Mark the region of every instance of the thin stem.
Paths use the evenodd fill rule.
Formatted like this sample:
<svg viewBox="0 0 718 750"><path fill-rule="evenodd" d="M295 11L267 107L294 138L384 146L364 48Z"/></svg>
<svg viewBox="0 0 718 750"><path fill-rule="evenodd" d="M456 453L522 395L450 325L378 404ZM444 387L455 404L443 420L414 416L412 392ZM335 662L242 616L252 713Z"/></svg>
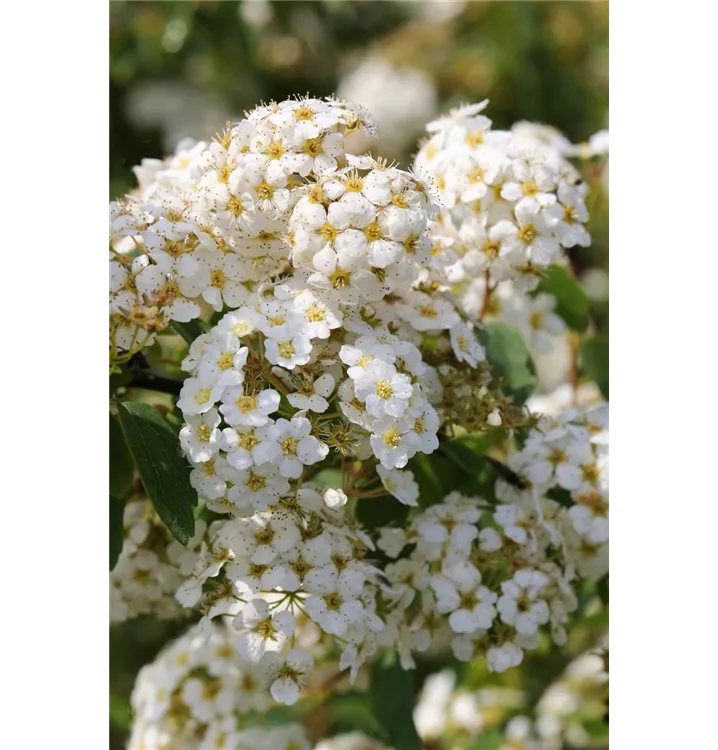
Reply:
<svg viewBox="0 0 718 750"><path fill-rule="evenodd" d="M497 283L492 286L490 282L490 276L488 268L484 273L485 287L484 298L483 298L481 310L478 317L479 321L483 321L488 309L490 299L493 293L499 284Z"/></svg>

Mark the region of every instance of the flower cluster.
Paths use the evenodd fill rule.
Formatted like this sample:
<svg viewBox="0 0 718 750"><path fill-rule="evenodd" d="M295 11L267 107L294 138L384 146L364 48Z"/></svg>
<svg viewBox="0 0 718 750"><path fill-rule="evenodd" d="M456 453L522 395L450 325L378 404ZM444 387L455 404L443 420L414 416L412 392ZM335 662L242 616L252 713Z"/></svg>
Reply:
<svg viewBox="0 0 718 750"><path fill-rule="evenodd" d="M244 747L256 750L309 750L310 746L301 725L287 725L271 728L253 726L249 719L252 712L267 710L271 704L267 691L269 677L254 664L244 659L237 650L236 637L227 628L215 627L209 634L200 632L194 627L167 647L155 660L140 671L131 699L135 717L128 749L179 750L237 748Z"/></svg>
<svg viewBox="0 0 718 750"><path fill-rule="evenodd" d="M173 321L186 322L200 316L202 302L220 311L224 305L239 307L247 296L247 288L286 268L288 259L287 224L292 207L299 197L295 191L308 180L337 167L337 158L343 155L343 135L358 128L372 134L375 128L370 115L354 104L337 100L297 99L255 108L246 118L223 133L205 150L200 143L164 164L151 163L140 167L141 193L110 204L110 324L111 362L115 367L152 340L153 334Z"/></svg>
<svg viewBox="0 0 718 750"><path fill-rule="evenodd" d="M398 606L388 614L388 625L397 633L397 645L406 669L414 665L412 653L449 639L456 658L467 661L483 654L490 670L500 672L521 663L524 650L538 647L540 629L546 624L557 644L565 643L567 615L579 605L574 590L576 576L598 578L606 572L607 506L600 440L607 414L603 405L589 410L571 410L551 429L543 422L531 432L523 449L508 456L507 466L516 473L516 486L499 479L495 488L498 505L453 493L413 518L408 529L389 527L382 529L378 545L390 558L401 558L384 568ZM568 502L550 497L554 487L572 490ZM408 555L402 554L408 545L412 545Z"/></svg>
<svg viewBox="0 0 718 750"><path fill-rule="evenodd" d="M493 130L491 120L481 113L487 104L487 100L478 104L462 107L426 125L430 136L418 153L415 164L418 172L432 177L441 198L442 211L432 224L434 272L439 279L454 284L482 276L495 282L511 279L518 289L535 289L540 271L561 258L562 249L591 243L585 225L588 215L584 200L587 189L578 172L566 158L568 143L552 129L521 122L510 131Z"/></svg>
<svg viewBox="0 0 718 750"><path fill-rule="evenodd" d="M155 512L151 503L144 495L133 495L126 500L123 521L124 537L122 551L110 577L110 621L115 624L143 614L153 614L162 619L173 619L186 614L175 598L176 590L188 573L187 564L193 562L206 526L202 520L197 522L195 535L185 548L173 540Z"/></svg>
<svg viewBox="0 0 718 750"><path fill-rule="evenodd" d="M577 748L596 746L583 723L598 724L605 711L604 700L607 676L600 656L596 653L583 653L568 664L563 674L549 685L534 707L526 704L526 693L515 688L491 686L476 690L457 684L456 675L448 669L429 676L423 686L413 717L419 733L426 744L443 740L447 747L466 747L472 737L494 734L500 726L503 741L495 746L503 750L559 750L567 745ZM533 718L527 715L530 707Z"/></svg>

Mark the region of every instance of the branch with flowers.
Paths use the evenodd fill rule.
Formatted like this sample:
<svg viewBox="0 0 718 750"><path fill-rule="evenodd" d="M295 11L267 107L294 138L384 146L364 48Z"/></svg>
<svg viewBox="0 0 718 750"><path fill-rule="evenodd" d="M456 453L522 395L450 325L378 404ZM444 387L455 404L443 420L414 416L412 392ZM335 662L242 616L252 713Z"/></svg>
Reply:
<svg viewBox="0 0 718 750"><path fill-rule="evenodd" d="M493 674L516 668L546 643L565 644L587 591L602 592L608 569L608 406L592 382L603 384L587 299L568 262L567 250L589 244L586 184L571 157L592 158L585 145L575 149L551 128L522 123L507 131L495 130L484 112L487 102L458 108L430 124L411 171L344 149L347 134L377 130L371 114L348 100L300 98L260 106L211 141L142 168L137 191L110 205L111 538L111 618L115 624L142 614L188 619L188 631L140 673L133 697L135 717L130 748L310 747L302 727L258 725L256 718L338 692L365 689L368 673L376 721L374 746L410 750L436 742L412 715L412 671L427 654L481 667ZM545 410L526 403L538 383L532 357L571 329L571 371L566 402Z"/></svg>

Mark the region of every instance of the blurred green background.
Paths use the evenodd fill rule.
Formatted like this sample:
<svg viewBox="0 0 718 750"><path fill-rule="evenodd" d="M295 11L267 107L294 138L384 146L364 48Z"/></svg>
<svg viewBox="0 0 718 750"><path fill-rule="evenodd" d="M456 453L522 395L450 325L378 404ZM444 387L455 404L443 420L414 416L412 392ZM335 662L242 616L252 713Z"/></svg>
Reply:
<svg viewBox="0 0 718 750"><path fill-rule="evenodd" d="M324 2L110 2L110 198L134 188L132 168L145 157L159 157L172 151L181 137L209 138L226 123L261 101L308 93L318 96L340 93L368 107L379 120L380 142L366 144L373 152L409 164L426 121L458 103L491 99L487 113L498 127L509 127L518 119L550 123L578 143L608 125L608 2L359 2L328 0ZM128 698L137 672L169 640L185 630L186 623L162 623L147 616L111 629L111 748L124 748L131 719ZM593 644L606 623L589 618L580 643L568 649L535 654L535 669L524 671L525 679L538 679L541 684L522 686L536 696L572 656ZM607 199L588 203L594 217L590 227L595 242L584 266L608 266ZM608 327L607 306L603 303L593 311L600 331ZM437 667L425 663L418 675ZM485 683L488 677L483 673L473 678ZM354 714L346 728L358 722Z"/></svg>

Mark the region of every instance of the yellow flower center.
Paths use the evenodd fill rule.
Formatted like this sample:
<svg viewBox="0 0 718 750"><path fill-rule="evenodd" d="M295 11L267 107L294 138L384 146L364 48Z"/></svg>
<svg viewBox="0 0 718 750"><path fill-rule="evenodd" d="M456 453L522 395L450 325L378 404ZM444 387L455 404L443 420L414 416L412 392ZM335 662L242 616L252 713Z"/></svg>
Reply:
<svg viewBox="0 0 718 750"><path fill-rule="evenodd" d="M256 408L258 403L256 397L252 396L244 395L237 398L236 405L239 410L244 413L248 413Z"/></svg>
<svg viewBox="0 0 718 750"><path fill-rule="evenodd" d="M233 361L234 355L230 352L225 352L220 355L217 361L218 366L222 370L227 370L233 367Z"/></svg>
<svg viewBox="0 0 718 750"><path fill-rule="evenodd" d="M292 437L286 437L280 444L282 451L284 455L292 456L296 456L297 452L298 441Z"/></svg>
<svg viewBox="0 0 718 750"><path fill-rule="evenodd" d="M386 432L383 436L384 441L387 446L394 447L398 446L401 442L401 435L396 427L392 427L389 431Z"/></svg>
<svg viewBox="0 0 718 750"><path fill-rule="evenodd" d="M265 181L261 181L257 186L256 190L258 197L262 200L271 200L274 194L274 187L269 184Z"/></svg>
<svg viewBox="0 0 718 750"><path fill-rule="evenodd" d="M231 196L226 205L226 210L232 214L236 217L238 217L244 213L244 207L241 201L237 197Z"/></svg>
<svg viewBox="0 0 718 750"><path fill-rule="evenodd" d="M336 229L331 224L326 223L319 229L319 233L322 238L328 242L333 242L336 238L338 233Z"/></svg>
<svg viewBox="0 0 718 750"><path fill-rule="evenodd" d="M260 441L255 434L253 430L249 432L240 434L238 440L240 446L244 449L248 451L252 451Z"/></svg>
<svg viewBox="0 0 718 750"><path fill-rule="evenodd" d="M311 322L320 322L324 320L326 315L325 309L318 305L314 304L307 309L306 314L306 318Z"/></svg>
<svg viewBox="0 0 718 750"><path fill-rule="evenodd" d="M291 342L282 342L278 347L278 352L281 358L286 359L291 359L295 354L295 348Z"/></svg>
<svg viewBox="0 0 718 750"><path fill-rule="evenodd" d="M195 402L199 405L207 403L210 398L211 394L211 390L207 388L201 388L195 393L193 398Z"/></svg>
<svg viewBox="0 0 718 750"><path fill-rule="evenodd" d="M245 484L247 488L255 492L264 489L266 486L266 478L262 476L250 472L249 476L246 481Z"/></svg>
<svg viewBox="0 0 718 750"><path fill-rule="evenodd" d="M227 279L225 275L222 270L216 269L211 272L210 277L210 282L212 286L221 289L225 286Z"/></svg>
<svg viewBox="0 0 718 750"><path fill-rule="evenodd" d="M536 228L532 225L525 225L519 232L519 236L520 240L527 244L532 243L536 239L537 233Z"/></svg>
<svg viewBox="0 0 718 750"><path fill-rule="evenodd" d="M367 241L371 242L376 241L381 239L383 235L381 228L376 220L365 227L363 231Z"/></svg>
<svg viewBox="0 0 718 750"><path fill-rule="evenodd" d="M381 398L386 400L393 396L393 390L390 381L384 380L380 380L376 385L376 394Z"/></svg>
<svg viewBox="0 0 718 750"><path fill-rule="evenodd" d="M307 139L303 148L303 152L313 157L315 157L323 153L322 137Z"/></svg>
<svg viewBox="0 0 718 750"><path fill-rule="evenodd" d="M419 308L419 314L423 317L433 318L437 317L438 313L434 307L430 305L424 305Z"/></svg>
<svg viewBox="0 0 718 750"><path fill-rule="evenodd" d="M350 272L340 269L338 269L329 276L329 279L334 289L344 288L349 285L350 277Z"/></svg>
<svg viewBox="0 0 718 750"><path fill-rule="evenodd" d="M212 428L206 424L201 424L197 430L197 440L202 443L209 443L212 433Z"/></svg>

